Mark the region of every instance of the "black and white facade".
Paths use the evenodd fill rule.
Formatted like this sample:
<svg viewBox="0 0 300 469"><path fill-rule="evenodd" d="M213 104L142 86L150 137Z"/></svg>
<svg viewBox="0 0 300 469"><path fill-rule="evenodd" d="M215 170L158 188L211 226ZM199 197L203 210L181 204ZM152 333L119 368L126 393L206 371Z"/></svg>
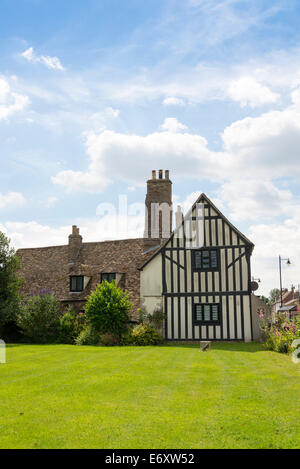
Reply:
<svg viewBox="0 0 300 469"><path fill-rule="evenodd" d="M237 340L248 341L253 340L253 331L251 309L251 273L250 260L254 245L227 220L206 195L202 194L185 217L177 217L177 228L141 269L141 302L148 312L163 308L166 315L164 331L166 340L177 340L181 341L204 340L231 341Z"/></svg>

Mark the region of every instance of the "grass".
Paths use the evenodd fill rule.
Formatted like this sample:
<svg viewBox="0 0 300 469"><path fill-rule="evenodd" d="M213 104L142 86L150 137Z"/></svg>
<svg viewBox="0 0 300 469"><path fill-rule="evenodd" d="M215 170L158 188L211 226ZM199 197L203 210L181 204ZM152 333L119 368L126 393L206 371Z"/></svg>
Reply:
<svg viewBox="0 0 300 469"><path fill-rule="evenodd" d="M7 365L0 364L0 448L146 448L167 449L196 448L300 448L300 369L288 356L262 350L259 344L214 344L210 352L202 353L197 346L133 347L83 347L63 345L12 345L7 347Z"/></svg>

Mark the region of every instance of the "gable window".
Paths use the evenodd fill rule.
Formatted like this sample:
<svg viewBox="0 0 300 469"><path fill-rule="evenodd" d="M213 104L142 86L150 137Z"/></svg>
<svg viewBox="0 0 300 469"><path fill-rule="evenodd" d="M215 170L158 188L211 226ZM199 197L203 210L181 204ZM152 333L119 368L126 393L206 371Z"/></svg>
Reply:
<svg viewBox="0 0 300 469"><path fill-rule="evenodd" d="M112 283L115 279L116 281L116 274L114 273L102 273L101 276L101 282L106 281L110 283Z"/></svg>
<svg viewBox="0 0 300 469"><path fill-rule="evenodd" d="M84 287L84 277L82 276L71 276L70 279L70 291L73 292L79 292L83 291Z"/></svg>
<svg viewBox="0 0 300 469"><path fill-rule="evenodd" d="M196 323L207 324L207 323L211 324L215 324L220 323L220 306L217 302L212 304L197 304L195 305L194 314L194 322Z"/></svg>
<svg viewBox="0 0 300 469"><path fill-rule="evenodd" d="M219 267L219 261L218 250L216 249L205 249L201 250L195 250L194 253L194 268L197 270L217 270Z"/></svg>

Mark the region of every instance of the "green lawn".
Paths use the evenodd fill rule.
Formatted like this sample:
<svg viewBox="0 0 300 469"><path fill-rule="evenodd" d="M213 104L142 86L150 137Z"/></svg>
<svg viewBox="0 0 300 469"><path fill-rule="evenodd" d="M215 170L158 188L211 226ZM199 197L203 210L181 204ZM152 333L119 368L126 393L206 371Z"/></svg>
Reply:
<svg viewBox="0 0 300 469"><path fill-rule="evenodd" d="M7 365L0 364L0 448L179 448L300 448L300 366L294 364L288 356L262 350L259 344L214 344L211 351L202 354L197 346L131 347L83 347L63 345L44 346L12 345L7 347Z"/></svg>

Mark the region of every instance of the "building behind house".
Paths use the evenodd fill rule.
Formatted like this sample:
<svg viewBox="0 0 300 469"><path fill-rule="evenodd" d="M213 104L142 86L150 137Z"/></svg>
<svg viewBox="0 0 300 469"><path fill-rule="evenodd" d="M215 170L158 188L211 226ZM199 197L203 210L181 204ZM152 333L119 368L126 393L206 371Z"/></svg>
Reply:
<svg viewBox="0 0 300 469"><path fill-rule="evenodd" d="M288 318L293 318L300 315L300 284L297 289L293 284L289 290L286 288L282 290L282 305L281 302L281 296L279 292L275 302L272 306L272 318L274 322L278 316L278 314L282 313L286 314Z"/></svg>

